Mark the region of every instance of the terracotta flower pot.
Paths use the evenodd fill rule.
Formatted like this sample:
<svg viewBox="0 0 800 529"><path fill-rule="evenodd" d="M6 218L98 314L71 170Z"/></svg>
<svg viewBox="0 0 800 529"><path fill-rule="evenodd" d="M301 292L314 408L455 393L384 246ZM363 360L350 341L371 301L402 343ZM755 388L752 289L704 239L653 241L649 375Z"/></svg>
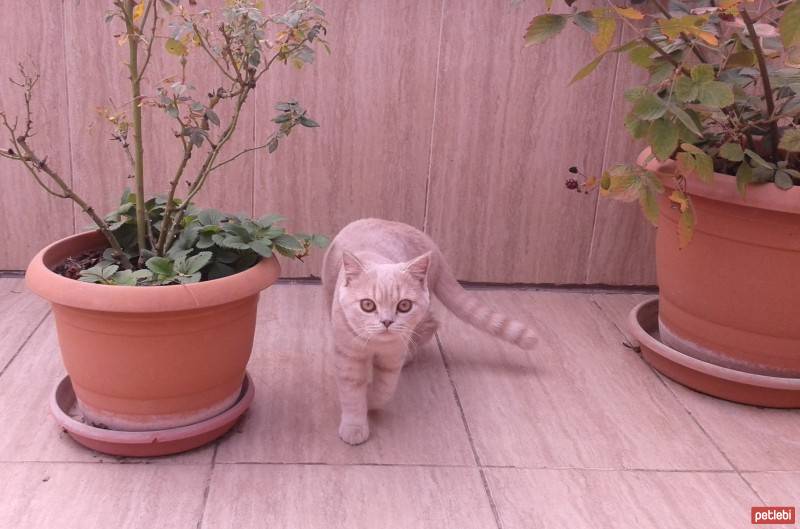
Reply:
<svg viewBox="0 0 800 529"><path fill-rule="evenodd" d="M800 283L797 279L800 268L800 186L784 192L771 184L748 187L745 200L738 192L734 176L715 174L714 183L709 185L693 178L688 181L687 192L693 200L696 220L693 240L682 250L678 243L678 213L665 196L661 198L659 226L656 245L658 283L660 288L659 311L659 328L662 341L678 351L718 365L750 373L784 377L800 377ZM667 187L674 188L675 163L651 161L646 168L657 173ZM641 165L650 153L647 149L638 159Z"/></svg>
<svg viewBox="0 0 800 529"><path fill-rule="evenodd" d="M186 285L147 287L109 286L74 281L51 271L67 257L103 245L104 239L98 231L63 238L39 252L28 267L26 278L30 289L50 302L55 318L63 362L72 382L79 409L88 420L115 430L144 431L179 427L199 422L219 414L231 406L240 394L252 347L259 294L277 279L281 268L273 257L243 272L222 279Z"/></svg>

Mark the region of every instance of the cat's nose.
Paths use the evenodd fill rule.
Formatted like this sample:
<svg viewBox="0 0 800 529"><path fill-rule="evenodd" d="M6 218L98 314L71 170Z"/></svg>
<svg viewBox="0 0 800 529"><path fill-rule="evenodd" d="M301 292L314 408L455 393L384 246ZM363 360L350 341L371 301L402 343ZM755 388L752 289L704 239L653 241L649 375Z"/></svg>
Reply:
<svg viewBox="0 0 800 529"><path fill-rule="evenodd" d="M388 329L393 322L393 320L383 319L385 320L381 320L381 323Z"/></svg>

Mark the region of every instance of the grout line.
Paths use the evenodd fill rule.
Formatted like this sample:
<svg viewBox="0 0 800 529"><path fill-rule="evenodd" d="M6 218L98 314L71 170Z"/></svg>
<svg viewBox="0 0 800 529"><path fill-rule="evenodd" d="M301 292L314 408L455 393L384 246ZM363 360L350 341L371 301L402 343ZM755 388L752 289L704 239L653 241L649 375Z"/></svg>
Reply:
<svg viewBox="0 0 800 529"><path fill-rule="evenodd" d="M742 474L741 470L737 467L717 442L703 426L699 420L666 382L660 373L640 355L637 355L653 373L654 375L667 390L694 423L731 468L735 472L748 488L763 505L766 505L763 499ZM598 303L592 299L592 303L599 309L601 315L613 325L626 342L628 338L625 334L619 327L610 316L609 317Z"/></svg>
<svg viewBox="0 0 800 529"><path fill-rule="evenodd" d="M202 529L203 522L206 510L212 480L216 462L217 453L221 439L220 437L215 443L208 475L206 481L203 495L201 512L195 527L198 529Z"/></svg>
<svg viewBox="0 0 800 529"><path fill-rule="evenodd" d="M683 469L590 467L553 466L481 465L480 469L487 470L553 471L606 472L631 473L676 474L738 474L737 469ZM213 466L259 466L292 467L296 466L315 467L328 467L339 468L343 467L360 468L396 468L451 469L476 469L475 465L443 464L387 463L351 463L298 462L247 461L237 461L233 462L215 462ZM206 466L208 463L184 463L170 462L158 463L157 458L137 458L129 460L68 461L46 460L0 460L0 465L27 464L80 465L140 465L178 467L191 467ZM758 469L749 470L745 469L740 472L746 474L800 474L800 469L774 469L770 470Z"/></svg>
<svg viewBox="0 0 800 529"><path fill-rule="evenodd" d="M599 172L603 170L607 163L608 152L610 143L612 124L612 116L615 104L617 100L617 87L619 79L619 67L621 59L621 54L617 54L616 61L614 68L614 78L611 87L611 97L607 117L607 128L605 137L604 146ZM585 281L588 281L591 274L593 254L594 255L597 222L599 209L600 197L595 195L595 207L592 224L592 235L590 240L589 249L586 260L587 266L586 270ZM624 29L620 33L620 41L624 40Z"/></svg>
<svg viewBox="0 0 800 529"><path fill-rule="evenodd" d="M441 56L443 36L444 18L445 6L446 0L442 0L440 15L440 23L438 39L436 67L434 83L432 119L431 128L431 134L429 148L429 153L428 168L425 187L425 197L423 215L422 232L428 233L427 227L430 202L430 185L432 173L433 153L437 107L437 102L439 83L439 79Z"/></svg>
<svg viewBox="0 0 800 529"><path fill-rule="evenodd" d="M474 440L456 387L451 374L450 367L447 361L442 343L438 333L435 334L436 341L445 370L462 420L475 461L479 471L484 490L487 498L498 529L503 529L503 525L486 476L485 471L475 446Z"/></svg>
<svg viewBox="0 0 800 529"><path fill-rule="evenodd" d="M39 329L43 323L47 318L50 314L50 310L48 309L45 314L32 330L9 360L5 365L0 372L0 377L2 377L10 366L27 344L31 338Z"/></svg>

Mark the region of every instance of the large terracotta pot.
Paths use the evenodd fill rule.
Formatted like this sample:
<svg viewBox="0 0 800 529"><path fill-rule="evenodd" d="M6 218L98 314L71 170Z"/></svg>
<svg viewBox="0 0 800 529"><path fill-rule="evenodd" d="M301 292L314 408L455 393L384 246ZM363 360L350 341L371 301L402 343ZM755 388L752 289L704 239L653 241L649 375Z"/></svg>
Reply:
<svg viewBox="0 0 800 529"><path fill-rule="evenodd" d="M39 252L28 267L26 277L29 288L52 304L63 362L70 377L80 410L89 421L112 429L134 431L159 430L193 424L217 415L231 406L240 394L253 342L259 293L277 279L281 268L273 257L245 271L222 279L186 285L147 287L110 286L86 283L66 278L51 271L66 258L105 244L100 232L90 232L62 239Z"/></svg>
<svg viewBox="0 0 800 529"><path fill-rule="evenodd" d="M678 249L678 212L665 196L661 199L659 226L656 245L658 282L660 290L659 309L659 328L662 341L677 350L708 362L746 372L783 377L800 377L800 200L800 186L784 192L771 184L748 187L745 200L738 192L734 177L716 173L713 185L706 184L694 178L688 179L687 192L694 202L696 219L694 237L686 248ZM646 167L657 173L668 188L674 188L675 163L651 161ZM647 149L638 159L642 165L650 153Z"/></svg>

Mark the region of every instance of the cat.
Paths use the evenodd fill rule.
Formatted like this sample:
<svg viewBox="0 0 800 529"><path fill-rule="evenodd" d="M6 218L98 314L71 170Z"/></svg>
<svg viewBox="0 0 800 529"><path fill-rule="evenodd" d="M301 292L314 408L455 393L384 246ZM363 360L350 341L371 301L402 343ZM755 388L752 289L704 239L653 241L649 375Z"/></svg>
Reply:
<svg viewBox="0 0 800 529"><path fill-rule="evenodd" d="M335 372L341 408L341 419L338 432L341 439L351 445L361 444L369 438L368 410L382 409L394 394L402 368L435 333L438 324L431 311L431 295L435 296L457 317L483 331L525 349L532 349L537 342L536 336L525 324L493 311L459 285L436 244L423 232L403 223L371 218L355 221L343 228L330 244L323 259L322 280L332 323L335 346Z"/></svg>

